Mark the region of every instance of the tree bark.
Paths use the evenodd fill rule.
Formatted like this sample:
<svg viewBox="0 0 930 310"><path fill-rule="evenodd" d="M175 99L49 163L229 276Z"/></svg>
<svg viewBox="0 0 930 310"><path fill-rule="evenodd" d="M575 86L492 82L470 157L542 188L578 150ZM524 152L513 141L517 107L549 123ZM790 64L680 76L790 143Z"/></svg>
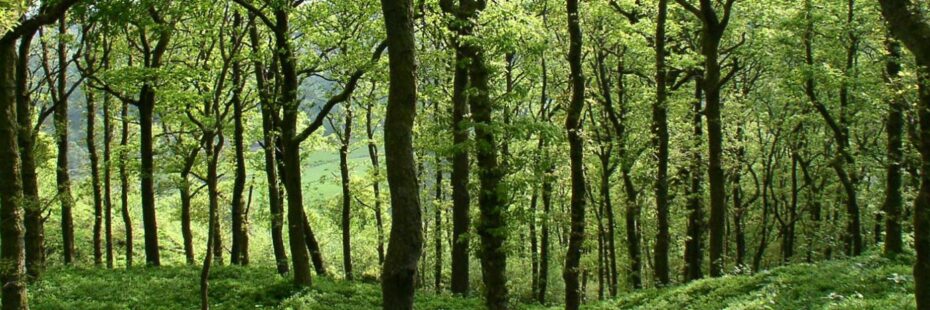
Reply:
<svg viewBox="0 0 930 310"><path fill-rule="evenodd" d="M552 183L552 177L555 167L554 163L545 150L545 144L540 150L547 156L544 161L546 165L542 175L541 196L543 204L543 212L540 227L540 256L538 282L538 289L536 297L537 302L541 304L546 304L546 293L548 285L549 273L549 236L550 232L549 225L549 221L551 212L553 188ZM541 61L542 72L541 99L542 113L549 122L549 114L546 110L549 99L548 96L548 74L544 55ZM544 145L546 141L541 139Z"/></svg>
<svg viewBox="0 0 930 310"><path fill-rule="evenodd" d="M46 260L45 253L45 237L43 212L40 202L38 188L38 176L36 172L35 141L33 130L33 120L31 110L32 105L28 87L29 79L29 51L35 30L21 37L19 48L19 60L16 64L16 105L18 120L18 141L20 149L20 156L22 168L21 172L23 191L23 201L25 232L24 240L25 244L26 273L30 278L37 278L43 271Z"/></svg>
<svg viewBox="0 0 930 310"><path fill-rule="evenodd" d="M243 102L240 96L242 84L240 83L242 72L240 62L236 61L232 64L232 97L234 128L235 170L231 212L232 216L231 226L232 230L232 241L230 257L230 264L247 265L249 260L248 246L248 232L247 227L244 223L248 221L245 212L245 202L243 199L245 188L246 176L245 149L243 133Z"/></svg>
<svg viewBox="0 0 930 310"><path fill-rule="evenodd" d="M350 177L348 158L350 152L349 148L351 140L351 136L353 113L350 105L344 106L345 114L341 136L340 157L340 170L342 190L342 212L341 216L342 236L342 244L343 260L345 279L349 281L353 280L353 274L351 250L351 200Z"/></svg>
<svg viewBox="0 0 930 310"><path fill-rule="evenodd" d="M437 293L441 293L442 279L442 266L443 262L442 247L442 206L443 194L442 190L443 176L441 166L441 161L438 155L436 155L435 171L436 175L435 177L434 218L434 229L433 233L434 237L435 254L434 261L434 288Z"/></svg>
<svg viewBox="0 0 930 310"><path fill-rule="evenodd" d="M393 212L390 239L382 275L382 308L394 310L413 309L414 281L423 244L421 221L421 212L415 159L413 155L412 131L416 114L417 90L417 79L416 48L413 23L413 4L411 0L381 0L382 9L386 27L389 58L390 84L386 114L384 122L384 141L387 166L387 175Z"/></svg>
<svg viewBox="0 0 930 310"><path fill-rule="evenodd" d="M902 228L901 223L902 217L901 212L903 201L901 189L902 185L902 176L901 167L904 159L902 149L902 138L903 134L905 102L898 95L891 95L888 100L889 111L886 120L886 134L887 138L886 147L887 154L885 195L882 210L884 214L884 255L889 256L894 256L903 252ZM892 92L897 93L901 67L900 61L901 55L900 44L888 35L885 41L885 47L888 54L885 64L886 83Z"/></svg>
<svg viewBox="0 0 930 310"><path fill-rule="evenodd" d="M104 215L99 168L99 159L97 151L95 135L96 113L96 105L94 100L93 91L85 91L87 115L86 132L86 141L91 168L92 188L94 211L94 235L93 239L94 253L94 263L99 266L103 264L104 255L103 250L103 219Z"/></svg>
<svg viewBox="0 0 930 310"><path fill-rule="evenodd" d="M487 66L483 48L473 43L465 42L463 48L468 61L468 78L472 93L467 99L475 125L475 153L480 187L478 201L480 213L476 231L481 239L480 259L482 266L482 278L485 286L484 295L487 309L508 309L508 289L506 285L506 254L503 247L507 234L501 230L505 227L504 214L506 210L506 190L501 183L503 172L499 164L496 138L492 129L493 104L490 95L490 72ZM483 0L470 0L462 2L461 8L463 16L470 20L475 19L487 5Z"/></svg>
<svg viewBox="0 0 930 310"><path fill-rule="evenodd" d="M124 226L125 242L125 253L126 267L129 268L133 266L133 235L132 222L129 209L128 196L130 189L128 172L127 167L127 161L128 161L126 148L128 144L129 132L128 108L129 104L124 102L121 109L121 134L118 171L119 172L120 184L121 213Z"/></svg>
<svg viewBox="0 0 930 310"><path fill-rule="evenodd" d="M930 25L926 21L924 14L916 10L912 5L911 1L901 0L880 0L882 13L889 25L893 35L912 52L916 59L918 74L919 101L917 107L919 122L919 132L920 142L918 146L921 158L920 188L913 206L914 239L916 258L913 273L915 281L915 296L917 309L930 309L930 49L926 43L930 40Z"/></svg>
<svg viewBox="0 0 930 310"><path fill-rule="evenodd" d="M106 259L106 267L112 269L114 266L114 256L112 226L112 189L111 184L112 180L111 173L112 169L111 154L112 131L111 108L111 97L105 93L103 103L103 125L104 129L103 154L103 193L104 215L104 232ZM103 59L105 69L108 66L109 59Z"/></svg>
<svg viewBox="0 0 930 310"><path fill-rule="evenodd" d="M453 293L467 295L469 290L469 243L468 234L470 226L470 194L468 188L470 173L469 155L466 145L469 135L465 118L468 113L468 105L466 91L468 80L467 58L460 42L456 42L455 70L453 79L452 112L452 123L454 150L452 158L452 169L450 177L450 182L452 187L453 239L451 258L451 289ZM459 33L459 41L463 34Z"/></svg>
<svg viewBox="0 0 930 310"><path fill-rule="evenodd" d="M23 185L20 172L19 147L17 139L18 134L17 125L15 69L17 60L15 38L9 40L5 37L0 42L0 280L3 284L1 300L3 310L28 309L25 269L25 253L23 217Z"/></svg>
<svg viewBox="0 0 930 310"><path fill-rule="evenodd" d="M283 275L289 272L288 258L283 239L284 209L276 166L277 161L275 148L278 143L272 113L274 113L273 101L270 97L266 83L266 70L262 61L257 59L253 63L255 73L256 85L261 95L259 99L261 106L261 114L262 120L264 161L266 176L268 201L271 215L271 226L272 246L278 273ZM249 17L249 34L253 53L257 53L260 45L258 32L253 17Z"/></svg>
<svg viewBox="0 0 930 310"><path fill-rule="evenodd" d="M181 229L184 248L185 258L188 265L193 265L195 262L195 257L193 245L193 237L191 223L191 202L193 195L189 178L189 175L196 161L199 152L201 147L194 147L185 158L185 161L180 174L180 181L181 217Z"/></svg>
<svg viewBox="0 0 930 310"><path fill-rule="evenodd" d="M62 253L65 265L73 263L75 253L74 228L72 211L74 203L71 187L69 168L68 149L69 145L68 134L69 125L68 114L67 67L67 49L65 36L67 35L67 23L65 17L59 19L58 60L59 69L57 76L57 84L56 88L58 101L54 109L54 120L58 153L56 164L56 178L58 198L61 206L61 211Z"/></svg>
<svg viewBox="0 0 930 310"><path fill-rule="evenodd" d="M699 148L703 139L702 116L701 106L703 98L702 80L697 79L694 98L692 105L692 140L694 144L690 151L692 157L688 174L690 178L690 186L686 189L688 217L687 232L687 238L685 242L685 252L684 256L685 264L684 272L686 281L691 281L703 278L702 263L704 255L703 250L705 225L703 205L704 193L701 185L704 175L701 171L703 164Z"/></svg>
<svg viewBox="0 0 930 310"><path fill-rule="evenodd" d="M568 60L570 68L570 78L572 89L571 100L566 111L565 129L568 136L571 173L570 233L563 274L565 285L565 309L570 310L575 310L579 308L582 300L579 278L581 251L585 236L585 210L586 204L583 153L583 146L581 114L584 109L585 91L585 80L582 69L582 34L580 26L579 5L578 0L567 0L566 5L568 17L569 47Z"/></svg>
<svg viewBox="0 0 930 310"><path fill-rule="evenodd" d="M383 226L382 207L380 181L380 167L378 150L374 135L374 127L372 113L374 102L369 102L366 106L366 131L368 142L367 146L370 160L373 172L372 189L374 197L374 215L376 223L377 233L377 249L379 266L384 263L384 237Z"/></svg>
<svg viewBox="0 0 930 310"><path fill-rule="evenodd" d="M669 250L670 242L669 225L668 170L669 145L667 93L666 40L666 25L668 4L668 0L658 0L658 13L656 21L655 49L656 59L656 99L652 108L652 125L653 137L652 142L657 160L655 187L655 201L657 213L657 234L654 249L654 271L657 284L661 286L670 284L669 273Z"/></svg>

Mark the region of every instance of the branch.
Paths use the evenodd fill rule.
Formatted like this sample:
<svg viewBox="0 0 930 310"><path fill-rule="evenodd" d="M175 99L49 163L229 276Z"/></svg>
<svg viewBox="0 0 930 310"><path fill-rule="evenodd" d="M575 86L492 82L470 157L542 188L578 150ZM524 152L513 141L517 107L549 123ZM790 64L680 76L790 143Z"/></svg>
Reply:
<svg viewBox="0 0 930 310"><path fill-rule="evenodd" d="M702 16L701 10L699 9L693 5L687 2L687 0L675 0L677 3L693 14L700 19L703 19Z"/></svg>
<svg viewBox="0 0 930 310"><path fill-rule="evenodd" d="M245 0L232 0L241 6L251 13L258 17L267 27L272 28L276 28L276 23L272 22L269 17L262 12L261 9L256 7L250 3Z"/></svg>
<svg viewBox="0 0 930 310"><path fill-rule="evenodd" d="M38 28L51 23L57 20L73 5L81 1L79 0L63 0L51 7L43 7L40 14L24 21L9 31L0 38L0 43L5 44L17 39L25 34L35 32Z"/></svg>
<svg viewBox="0 0 930 310"><path fill-rule="evenodd" d="M324 119L332 109L336 105L349 99L356 88L359 80L368 70L367 65L366 68L359 69L351 75L342 92L330 98L317 115L313 122L298 135L295 138L296 143L301 143L322 126ZM386 41L382 41L376 49L372 56L370 65L376 63L387 47Z"/></svg>

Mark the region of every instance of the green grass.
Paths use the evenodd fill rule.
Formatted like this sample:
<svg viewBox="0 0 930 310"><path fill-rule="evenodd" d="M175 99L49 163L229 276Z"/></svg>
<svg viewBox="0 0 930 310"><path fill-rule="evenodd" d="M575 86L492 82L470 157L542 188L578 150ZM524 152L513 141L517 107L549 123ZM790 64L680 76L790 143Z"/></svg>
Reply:
<svg viewBox="0 0 930 310"><path fill-rule="evenodd" d="M594 305L589 309L914 309L913 281L909 258L890 260L873 254L852 259L825 262L817 264L796 264L759 273L754 275L734 276L696 281L686 285L659 290L649 289L624 295L616 300Z"/></svg>
<svg viewBox="0 0 930 310"><path fill-rule="evenodd" d="M915 309L910 264L912 257L891 260L872 254L857 258L813 264L796 264L755 274L700 280L685 285L662 289L647 289L623 294L615 300L588 303L584 309ZM30 287L30 298L33 309L191 309L199 306L199 267L174 267L121 269L69 268L57 267L49 270L44 277ZM219 267L211 274L211 306L215 309L246 309L250 308L328 310L355 310L380 308L380 287L377 283L337 281L315 277L312 289L295 290L286 278L279 277L270 267ZM481 309L482 305L480 298L459 298L446 294L434 294L422 290L417 292L416 309ZM546 307L515 302L514 309L542 309ZM559 309L559 305L551 305L548 309Z"/></svg>
<svg viewBox="0 0 930 310"><path fill-rule="evenodd" d="M117 269L111 270L92 268L68 268L58 267L47 271L43 278L29 288L30 302L33 309L192 309L199 307L199 267L176 267ZM273 308L282 300L296 293L290 283L276 274L274 269L261 267L246 267L216 267L211 274L210 291L211 305L217 309Z"/></svg>

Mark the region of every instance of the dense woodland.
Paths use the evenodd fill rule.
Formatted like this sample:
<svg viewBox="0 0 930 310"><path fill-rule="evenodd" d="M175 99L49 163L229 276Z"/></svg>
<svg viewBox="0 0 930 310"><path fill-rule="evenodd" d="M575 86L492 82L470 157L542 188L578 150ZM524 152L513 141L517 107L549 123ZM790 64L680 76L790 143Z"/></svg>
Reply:
<svg viewBox="0 0 930 310"><path fill-rule="evenodd" d="M238 272L288 279L287 290L346 283L381 283L378 302L385 309L412 309L422 294L449 295L453 299L477 298L488 310L540 305L576 309L643 291L685 285L703 278L750 277L780 267L854 260L862 256L903 257L914 269L901 277L908 284L905 307L930 310L930 44L930 3L918 0L380 0L1 0L0 5L0 271L2 309L25 309L43 298L43 279L85 268L98 275L136 269L152 274L191 265L201 309L209 308L228 265L246 266Z"/></svg>

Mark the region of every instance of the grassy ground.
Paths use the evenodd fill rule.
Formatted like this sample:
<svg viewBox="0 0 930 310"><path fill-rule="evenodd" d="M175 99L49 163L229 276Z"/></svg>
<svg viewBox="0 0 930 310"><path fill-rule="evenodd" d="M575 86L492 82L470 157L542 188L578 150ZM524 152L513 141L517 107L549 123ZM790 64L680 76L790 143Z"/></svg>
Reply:
<svg viewBox="0 0 930 310"><path fill-rule="evenodd" d="M913 282L908 258L889 260L872 254L858 258L814 264L797 264L752 275L729 276L692 282L686 285L662 289L649 289L623 294L616 300L588 303L586 309L914 309ZM198 290L199 267L138 268L129 270L109 270L59 267L49 270L45 277L29 288L33 309L193 309L199 305ZM216 309L245 309L249 308L355 310L379 308L380 288L376 283L334 281L315 277L313 289L294 290L287 280L276 275L273 269L264 267L221 267L214 270L211 282L211 305ZM417 293L416 309L481 309L481 301L477 298L455 298L446 294L437 295L421 291ZM515 309L544 309L542 306L516 303ZM559 309L558 304L546 309Z"/></svg>

